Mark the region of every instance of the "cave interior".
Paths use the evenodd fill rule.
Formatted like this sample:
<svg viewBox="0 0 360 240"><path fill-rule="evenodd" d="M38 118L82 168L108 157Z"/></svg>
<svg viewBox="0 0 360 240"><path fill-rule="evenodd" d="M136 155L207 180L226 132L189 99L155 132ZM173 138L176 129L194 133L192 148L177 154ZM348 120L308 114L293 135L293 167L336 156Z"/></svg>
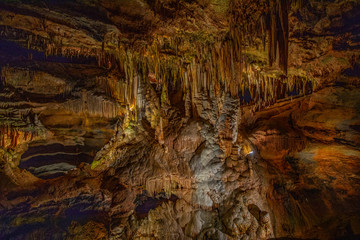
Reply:
<svg viewBox="0 0 360 240"><path fill-rule="evenodd" d="M252 240L257 239L360 239L360 0L4 0L0 1L0 239L19 240L68 240L163 239L167 240L192 239Z"/></svg>

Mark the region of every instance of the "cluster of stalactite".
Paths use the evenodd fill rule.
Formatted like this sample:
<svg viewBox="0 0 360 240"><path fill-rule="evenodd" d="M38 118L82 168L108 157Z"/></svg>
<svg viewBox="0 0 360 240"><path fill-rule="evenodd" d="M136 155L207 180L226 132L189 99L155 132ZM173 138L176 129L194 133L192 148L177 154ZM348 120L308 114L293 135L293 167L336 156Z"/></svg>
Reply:
<svg viewBox="0 0 360 240"><path fill-rule="evenodd" d="M242 104L254 104L259 107L271 105L280 99L305 95L313 90L313 82L307 77L300 75L286 75L280 70L264 71L256 64L252 64L245 59L241 60L240 55L235 53L234 44L230 41L218 41L213 39L204 43L184 41L182 46L178 45L173 39L158 39L148 48L142 56L125 50L118 52L116 58L109 58L110 63L120 74L116 76L110 76L99 81L106 82L107 93L119 102L129 106L135 105L139 85L139 81L148 81L155 84L162 91L161 98L161 103L168 103L170 88L179 88L185 95L189 92L192 100L201 94L209 95L211 90L217 94L221 92L228 92L234 97L240 98ZM177 55L181 50L185 51L193 44L196 51L191 56Z"/></svg>
<svg viewBox="0 0 360 240"><path fill-rule="evenodd" d="M139 73L143 78L162 86L161 102L168 102L168 88L179 86L176 81L180 81L184 93L190 92L193 100L198 94L209 94L211 89L217 94L221 92L228 92L234 97L239 97L243 104L254 104L260 107L269 105L280 99L302 95L311 92L313 84L307 77L287 74L288 48L288 11L290 2L281 0L261 1L232 0L230 4L231 15L230 20L230 31L224 36L217 36L196 34L180 33L174 37L156 37L152 44L143 49L141 56L122 50L125 54L118 51L116 58L106 57L107 66L113 66L118 65L122 72L126 71L124 84L127 92L136 92L133 76ZM274 67L270 69L277 74L269 74L260 68L258 64L250 59L244 57L245 47L253 47L259 52L269 53L267 64ZM112 83L108 85L113 88L117 84ZM279 70L275 65L278 60ZM135 102L132 98L131 102Z"/></svg>
<svg viewBox="0 0 360 240"><path fill-rule="evenodd" d="M109 77L106 79L107 83L108 93L120 102L132 105L136 102L137 90L140 81L146 80L155 83L163 89L161 97L162 102L166 102L168 98L169 87L180 86L184 93L189 91L193 99L199 94L208 94L212 88L217 94L221 91L230 92L232 96L241 98L243 103L251 104L255 103L259 103L267 105L276 102L277 99L285 98L291 95L302 95L311 90L311 84L309 79L302 76L285 75L280 72L275 70L276 74L269 74L253 64L236 60L239 56L234 53L233 45L230 41L218 42L214 41L194 48L199 50L193 54L195 55L188 58L181 56L169 55L169 52L173 49L181 50L184 46L176 46L169 45L170 40L165 39L161 39L149 49L150 55L141 57L128 51L122 54L118 54L117 58L112 60L112 65L119 70L121 76L117 77ZM246 92L251 96L246 99ZM183 45L191 45L191 43L187 42Z"/></svg>
<svg viewBox="0 0 360 240"><path fill-rule="evenodd" d="M71 58L76 57L86 57L95 56L99 55L100 50L98 49L94 49L81 46L82 47L69 47L56 44L52 43L45 39L43 40L45 47L45 54L46 56L51 55L60 55L62 56Z"/></svg>
<svg viewBox="0 0 360 240"><path fill-rule="evenodd" d="M4 37L6 39L20 41L19 43L30 49L36 50L44 52L45 56L61 56L70 58L77 57L97 57L101 55L103 51L100 46L96 47L77 46L68 46L63 44L61 40L56 40L39 35L22 29L18 29L14 27L8 26L0 26L0 37ZM33 55L29 54L29 58L31 59ZM98 62L104 65L104 62Z"/></svg>
<svg viewBox="0 0 360 240"><path fill-rule="evenodd" d="M18 144L33 140L37 133L33 131L28 131L21 129L13 128L12 126L8 125L3 125L1 126L0 127L0 137L1 135L0 142L0 147L7 148L15 148Z"/></svg>
<svg viewBox="0 0 360 240"><path fill-rule="evenodd" d="M7 148L15 148L17 145L25 142L34 140L36 138L41 137L47 134L40 121L36 112L31 109L29 109L27 104L22 102L0 102L0 123L1 121L0 130L0 147Z"/></svg>
<svg viewBox="0 0 360 240"><path fill-rule="evenodd" d="M290 5L290 1L286 0L232 0L230 3L230 8L231 12L230 17L230 30L232 37L240 34L242 43L238 45L241 47L244 43L248 45L254 45L259 49L267 50L268 54L268 61L270 66L273 66L277 59L279 67L286 73L287 72L288 58L288 44L289 32L288 13ZM266 40L268 44L266 45Z"/></svg>
<svg viewBox="0 0 360 240"><path fill-rule="evenodd" d="M115 118L119 116L123 115L122 109L119 104L111 100L106 99L102 96L97 96L90 92L84 91L80 92L75 92L71 94L76 97L77 99L67 101L64 105L65 109L69 110L78 114L87 114L90 116L99 116L109 118Z"/></svg>
<svg viewBox="0 0 360 240"><path fill-rule="evenodd" d="M208 94L211 90L217 94L228 91L233 97L239 97L243 103L264 106L271 104L290 95L299 95L308 92L311 87L307 78L299 76L292 76L287 74L288 43L288 11L290 2L283 0L258 0L254 1L246 0L231 0L229 8L230 12L229 17L230 27L228 33L217 36L209 34L179 32L174 37L156 36L152 43L135 50L129 46L121 45L119 39L108 39L102 43L91 48L63 46L61 41L48 39L27 34L28 47L37 46L42 46L46 54L61 55L69 57L92 56L97 57L99 65L119 72L119 77L107 78L107 92L119 102L133 108L135 105L138 92L139 81L148 81L156 83L159 89L162 89L161 103L169 103L169 88L175 88L181 86L182 93L190 93L192 100L199 94ZM253 47L259 52L268 53L268 60L261 66L244 54L249 47ZM272 66L271 71L276 71L276 74L267 74L268 70L262 70L264 64ZM274 65L277 59L279 68ZM81 103L77 110L82 110ZM104 112L117 112L111 110Z"/></svg>
<svg viewBox="0 0 360 240"><path fill-rule="evenodd" d="M139 81L146 78L146 73L144 72L147 66L145 66L146 62L146 58L140 58L139 54L125 49L122 47L117 50L118 51L112 53L104 52L99 55L99 65L103 67L103 63L107 67L114 70L113 72L106 77L98 77L97 79L98 83L104 85L106 90L107 94L118 101L118 102L132 106L136 105L136 100L138 93Z"/></svg>
<svg viewBox="0 0 360 240"><path fill-rule="evenodd" d="M243 104L250 104L254 103L259 108L271 105L275 103L280 99L286 99L305 95L310 93L313 91L313 87L312 83L308 78L300 76L293 76L291 75L287 77L281 76L276 76L269 74L264 73L253 68L249 68L247 71L247 77L254 81L249 81L249 85L247 89L242 85L241 92L245 94L247 90L249 95L248 99L247 97L241 96L241 100Z"/></svg>
<svg viewBox="0 0 360 240"><path fill-rule="evenodd" d="M210 90L214 90L215 94L222 92L228 92L234 97L239 97L243 104L256 104L265 106L273 103L280 99L286 98L290 96L296 96L303 95L312 91L312 81L304 76L298 75L286 75L282 72L278 70L266 71L262 70L257 64L253 64L245 59L241 59L241 55L236 53L240 46L229 40L221 41L215 40L195 47L196 51L190 61L185 58L177 58L173 56L167 56L167 59L162 61L161 55L164 48L164 43L160 43L155 49L159 52L153 56L159 55L158 60L153 60L154 66L149 66L149 71L154 71L154 78L166 88L170 86L176 86L176 81L180 80L184 92L190 91L192 99L200 94L209 95ZM178 46L171 49L182 49ZM185 44L192 45L190 42Z"/></svg>

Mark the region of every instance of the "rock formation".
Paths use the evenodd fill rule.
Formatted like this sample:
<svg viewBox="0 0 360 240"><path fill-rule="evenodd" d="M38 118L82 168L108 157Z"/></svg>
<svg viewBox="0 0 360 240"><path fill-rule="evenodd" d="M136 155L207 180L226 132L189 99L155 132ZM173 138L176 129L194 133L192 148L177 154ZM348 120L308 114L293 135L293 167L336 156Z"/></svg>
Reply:
<svg viewBox="0 0 360 240"><path fill-rule="evenodd" d="M0 239L286 239L359 239L360 233L360 2L356 0L193 0L65 0L1 0L0 9Z"/></svg>

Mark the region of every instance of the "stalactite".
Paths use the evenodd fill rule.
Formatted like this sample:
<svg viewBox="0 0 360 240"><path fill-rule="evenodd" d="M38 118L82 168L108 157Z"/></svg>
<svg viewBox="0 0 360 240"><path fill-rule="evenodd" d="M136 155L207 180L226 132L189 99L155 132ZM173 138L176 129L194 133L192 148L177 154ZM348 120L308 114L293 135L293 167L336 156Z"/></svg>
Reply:
<svg viewBox="0 0 360 240"><path fill-rule="evenodd" d="M105 99L101 96L95 96L89 92L84 92L80 93L73 93L78 99L68 101L63 105L66 109L78 114L86 114L99 116L109 118L114 118L122 114L120 106L115 102Z"/></svg>
<svg viewBox="0 0 360 240"><path fill-rule="evenodd" d="M70 109L79 113L87 112L91 114L98 114L102 116L113 117L121 113L116 104L126 105L130 109L136 109L139 81L156 81L159 90L162 86L160 99L164 102L169 103L168 89L176 85L176 81L180 81L180 85L184 93L187 116L191 116L190 111L196 111L195 105L188 104L201 95L209 96L211 88L217 96L224 91L230 93L234 97L238 97L240 92L244 103L245 94L248 90L252 98L250 104L261 106L272 104L279 98L283 98L296 87L299 94L306 94L308 81L301 77L297 78L287 74L288 50L288 17L289 1L285 0L231 0L229 12L229 31L222 36L206 35L205 41L199 35L180 32L175 37L161 36L156 36L152 43L138 51L120 43L119 38L116 34L109 34L97 45L92 47L78 46L67 46L63 44L62 37L57 36L46 39L34 34L27 33L27 42L28 48L39 48L45 46L45 55L60 55L69 57L90 56L95 56L100 66L111 70L115 69L121 73L121 77L110 77L102 80L108 96L115 99L117 103L112 103L108 100L95 96L88 96L88 103L86 107L82 101L75 101L66 106ZM259 51L268 51L268 63L276 69L276 61L283 72L281 76L273 76L269 77L245 57L245 50L249 47L253 47ZM2 71L2 83L6 84L6 72ZM2 29L1 34L10 34L10 30ZM15 35L24 34L24 31L15 31ZM297 5L303 1L296 0ZM266 49L265 45L266 39L268 44ZM118 47L108 47L112 44ZM261 39L260 43L255 39Z"/></svg>
<svg viewBox="0 0 360 240"><path fill-rule="evenodd" d="M279 64L283 71L287 74L288 56L288 40L289 34L288 25L288 11L289 5L288 0L278 0L279 12L279 16L281 28L281 30L279 34L279 50L280 54L279 59Z"/></svg>
<svg viewBox="0 0 360 240"><path fill-rule="evenodd" d="M17 147L18 145L28 141L32 141L34 137L38 135L36 130L32 131L11 126L12 125L1 125L0 128L0 137L1 135L0 142L0 147L7 149L13 149Z"/></svg>
<svg viewBox="0 0 360 240"><path fill-rule="evenodd" d="M277 41L277 38L278 34L277 33L277 9L275 3L272 1L270 1L270 15L269 20L270 18L268 30L269 32L269 45L268 49L269 53L269 64L271 67L276 60L277 46L278 39Z"/></svg>

